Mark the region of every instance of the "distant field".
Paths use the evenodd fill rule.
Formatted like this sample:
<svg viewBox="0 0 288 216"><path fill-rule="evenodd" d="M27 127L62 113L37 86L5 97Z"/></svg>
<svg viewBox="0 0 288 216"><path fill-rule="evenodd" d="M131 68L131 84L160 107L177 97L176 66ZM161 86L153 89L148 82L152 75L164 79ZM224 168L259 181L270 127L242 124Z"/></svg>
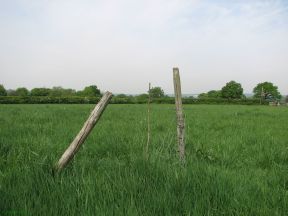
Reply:
<svg viewBox="0 0 288 216"><path fill-rule="evenodd" d="M143 155L143 149L146 144L147 132L147 105L109 105L102 117L72 162L59 176L52 177L51 168L78 132L92 109L94 105L0 105L0 215L148 215L287 215L288 209L288 107L222 105L185 105L186 137L186 150L187 162L185 167L178 163L178 158L176 142L175 110L173 105L157 105L153 104L151 108L151 142L148 161Z"/></svg>

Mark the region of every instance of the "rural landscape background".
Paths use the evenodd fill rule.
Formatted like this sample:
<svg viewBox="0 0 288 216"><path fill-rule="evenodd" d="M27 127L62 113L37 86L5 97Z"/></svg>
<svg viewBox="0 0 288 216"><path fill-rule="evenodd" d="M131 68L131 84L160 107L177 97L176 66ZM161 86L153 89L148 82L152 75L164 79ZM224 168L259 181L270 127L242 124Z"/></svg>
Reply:
<svg viewBox="0 0 288 216"><path fill-rule="evenodd" d="M284 105L288 103L288 96L282 96L278 90L277 86L270 82L265 82L257 84L253 90L253 95L251 94L245 95L241 84L234 81L230 81L220 90L211 90L205 93L184 96L185 98L183 102L193 104L244 104L248 105L257 104L263 104L272 103L280 105L280 101ZM0 103L4 104L43 103L62 103L66 104L73 103L93 103L98 102L102 94L96 85L87 86L82 90L77 91L74 89L65 89L61 87L45 88L34 88L30 91L24 87L20 87L15 90L12 89L6 90L3 85L0 85ZM131 104L136 103L140 104L147 103L148 99L155 103L160 103L167 104L174 103L174 95L166 95L161 87L154 87L148 89L147 93L137 95L115 94L112 103L121 104Z"/></svg>
<svg viewBox="0 0 288 216"><path fill-rule="evenodd" d="M94 1L62 0L56 1L0 0L0 216L21 215L177 215L276 215L287 216L288 208L288 61L288 2L284 0L152 0ZM77 138L84 143L72 154L73 158L63 169L59 169L59 159L70 143L74 143ZM182 98L178 97L180 88L176 80L174 67L179 67L181 80ZM185 154L182 159L180 150L181 131L184 131ZM92 125L92 131L88 131L86 139L82 132L88 129L87 125ZM100 99L108 95L107 104ZM183 116L181 106L181 98L183 106Z"/></svg>

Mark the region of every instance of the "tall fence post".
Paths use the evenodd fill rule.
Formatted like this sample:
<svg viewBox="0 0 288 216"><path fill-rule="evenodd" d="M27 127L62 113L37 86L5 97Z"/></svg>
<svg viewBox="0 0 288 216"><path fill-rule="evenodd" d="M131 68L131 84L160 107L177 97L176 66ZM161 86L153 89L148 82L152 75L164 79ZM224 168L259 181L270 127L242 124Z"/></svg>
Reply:
<svg viewBox="0 0 288 216"><path fill-rule="evenodd" d="M260 105L262 105L262 101L265 96L264 90L262 85L261 91L260 100Z"/></svg>
<svg viewBox="0 0 288 216"><path fill-rule="evenodd" d="M101 99L98 104L97 104L80 131L73 141L63 154L59 160L55 168L57 172L61 171L69 162L74 156L78 151L81 146L84 142L100 118L102 114L109 102L112 97L112 93L110 92L106 92Z"/></svg>
<svg viewBox="0 0 288 216"><path fill-rule="evenodd" d="M148 97L147 106L147 140L145 154L146 159L148 158L148 154L150 139L150 111L151 95L150 93L151 89L151 83L149 83Z"/></svg>
<svg viewBox="0 0 288 216"><path fill-rule="evenodd" d="M185 161L185 145L184 140L185 128L183 114L182 103L181 84L180 80L179 69L177 68L173 68L173 75L174 85L175 103L176 107L177 125L177 135L178 147L179 151L180 161Z"/></svg>

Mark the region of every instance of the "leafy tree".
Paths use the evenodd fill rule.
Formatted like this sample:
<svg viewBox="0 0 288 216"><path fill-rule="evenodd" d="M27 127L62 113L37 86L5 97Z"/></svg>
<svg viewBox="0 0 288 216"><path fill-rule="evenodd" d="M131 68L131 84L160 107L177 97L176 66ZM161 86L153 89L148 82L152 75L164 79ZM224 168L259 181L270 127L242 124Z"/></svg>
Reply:
<svg viewBox="0 0 288 216"><path fill-rule="evenodd" d="M149 95L147 94L141 94L139 95L138 95L135 97L137 101L141 101L144 102L148 100Z"/></svg>
<svg viewBox="0 0 288 216"><path fill-rule="evenodd" d="M80 90L78 91L76 91L76 95L79 96L83 96L83 93L82 92L84 91Z"/></svg>
<svg viewBox="0 0 288 216"><path fill-rule="evenodd" d="M137 95L136 97L140 99L148 99L149 95L144 93L144 94Z"/></svg>
<svg viewBox="0 0 288 216"><path fill-rule="evenodd" d="M7 96L17 96L16 90L10 89L8 89L7 92Z"/></svg>
<svg viewBox="0 0 288 216"><path fill-rule="evenodd" d="M31 90L31 96L49 96L51 89L47 88L35 88Z"/></svg>
<svg viewBox="0 0 288 216"><path fill-rule="evenodd" d="M59 86L60 87L53 87L50 91L49 96L55 97L59 97L63 96L63 91L64 89L63 88Z"/></svg>
<svg viewBox="0 0 288 216"><path fill-rule="evenodd" d="M75 96L76 94L76 90L72 89L65 89L63 93L63 96Z"/></svg>
<svg viewBox="0 0 288 216"><path fill-rule="evenodd" d="M223 95L221 95L221 91L219 90L212 90L207 93L208 98L219 98Z"/></svg>
<svg viewBox="0 0 288 216"><path fill-rule="evenodd" d="M269 82L262 82L264 83L260 83L253 89L254 97L256 98L260 98L262 93L262 89L263 89L263 93L262 97L264 97L264 99L274 98L275 99L279 99L281 98L281 94L279 93L278 88L277 86L273 85L273 83Z"/></svg>
<svg viewBox="0 0 288 216"><path fill-rule="evenodd" d="M161 87L154 87L150 89L151 90L147 92L150 93L151 98L159 98L164 97L164 92Z"/></svg>
<svg viewBox="0 0 288 216"><path fill-rule="evenodd" d="M204 99L208 98L208 94L206 93L202 93L198 95L199 100L200 99Z"/></svg>
<svg viewBox="0 0 288 216"><path fill-rule="evenodd" d="M30 95L29 94L29 92L27 88L23 87L19 88L17 88L15 92L17 96L22 96L22 97Z"/></svg>
<svg viewBox="0 0 288 216"><path fill-rule="evenodd" d="M0 96L7 96L7 92L3 85L0 85Z"/></svg>
<svg viewBox="0 0 288 216"><path fill-rule="evenodd" d="M90 97L96 97L101 95L101 93L99 89L98 89L96 85L90 85L92 86L88 86L83 89L85 90L79 91L78 90L77 95L81 96Z"/></svg>
<svg viewBox="0 0 288 216"><path fill-rule="evenodd" d="M65 89L60 86L58 87L53 87L51 90L49 95L53 97L63 97L72 96L76 94L76 91L72 89Z"/></svg>
<svg viewBox="0 0 288 216"><path fill-rule="evenodd" d="M238 83L234 81L231 81L227 83L226 84L223 88L222 87L221 94L223 98L234 99L239 99L243 97L243 89L240 83Z"/></svg>
<svg viewBox="0 0 288 216"><path fill-rule="evenodd" d="M121 98L125 98L130 97L124 94L119 94L114 97Z"/></svg>
<svg viewBox="0 0 288 216"><path fill-rule="evenodd" d="M63 96L75 96L76 94L76 90L70 88L68 89L63 89L62 97Z"/></svg>

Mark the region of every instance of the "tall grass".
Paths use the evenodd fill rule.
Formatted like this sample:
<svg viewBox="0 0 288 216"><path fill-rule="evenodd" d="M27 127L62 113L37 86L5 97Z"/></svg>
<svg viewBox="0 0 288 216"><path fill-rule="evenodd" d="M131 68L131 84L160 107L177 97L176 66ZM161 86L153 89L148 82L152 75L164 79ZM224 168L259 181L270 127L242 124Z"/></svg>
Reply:
<svg viewBox="0 0 288 216"><path fill-rule="evenodd" d="M76 156L60 175L52 176L52 168L63 152L76 135L92 109L94 105L0 105L0 215L288 215L288 108L256 106L192 105L184 105L186 126L186 165L180 164L177 152L176 135L176 119L174 105L151 105L151 138L149 148L149 160L145 159L143 152L147 141L147 105L109 105L102 117Z"/></svg>

